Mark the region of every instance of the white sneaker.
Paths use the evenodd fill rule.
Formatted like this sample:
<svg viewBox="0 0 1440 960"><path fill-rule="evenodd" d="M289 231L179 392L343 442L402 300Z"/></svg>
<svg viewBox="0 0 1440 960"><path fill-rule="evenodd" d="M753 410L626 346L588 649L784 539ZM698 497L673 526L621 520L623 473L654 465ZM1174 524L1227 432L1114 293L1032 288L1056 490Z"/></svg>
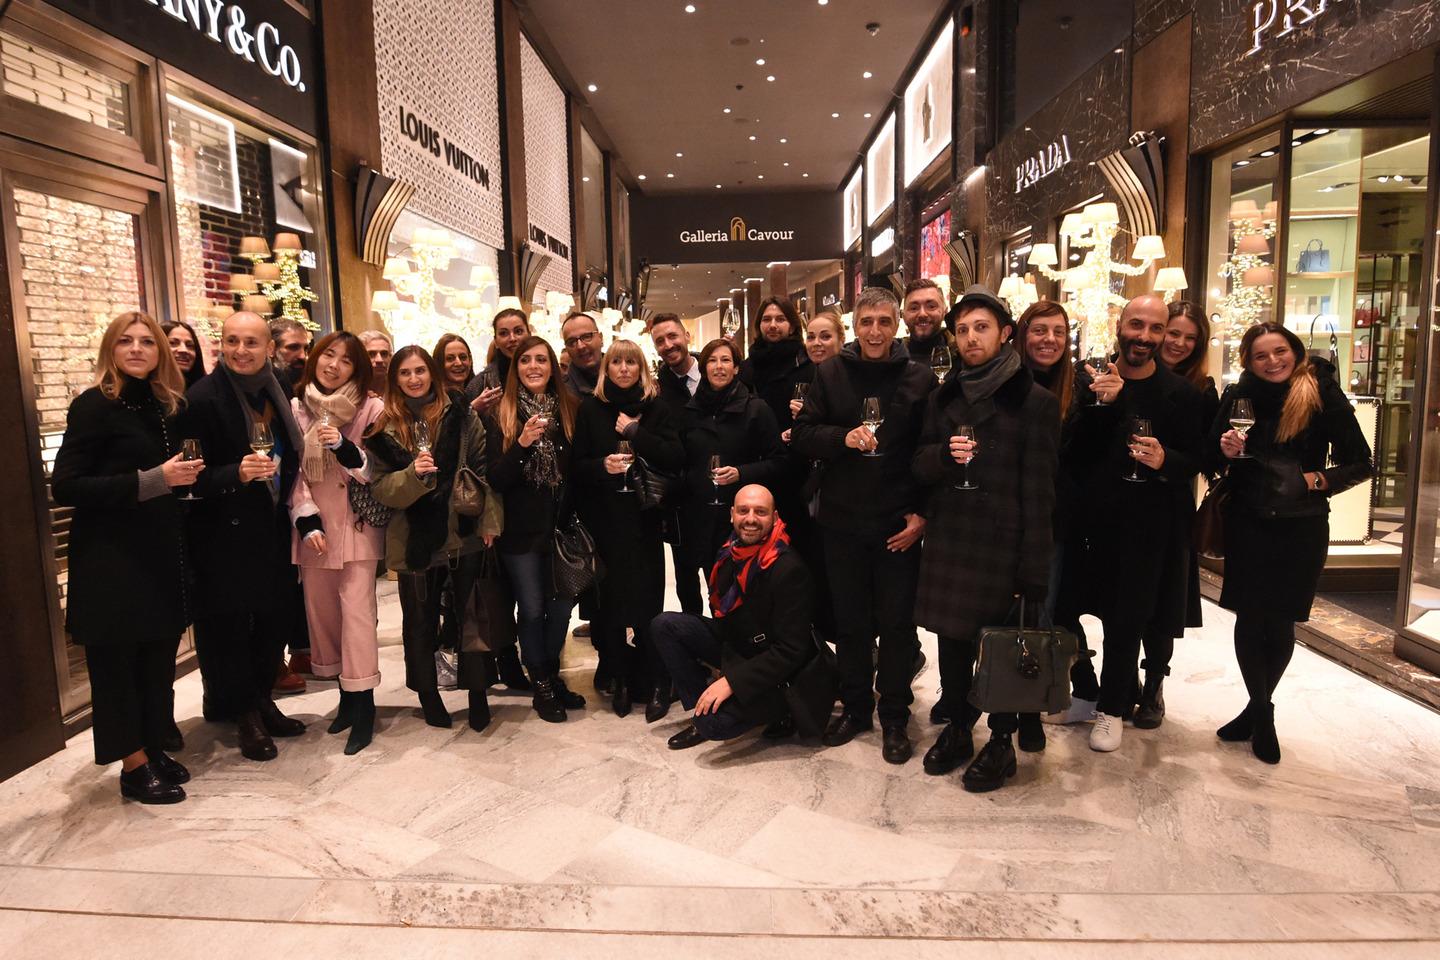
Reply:
<svg viewBox="0 0 1440 960"><path fill-rule="evenodd" d="M1049 724L1062 725L1090 722L1096 719L1096 712L1097 701L1086 700L1073 697L1068 710L1042 715L1042 722Z"/></svg>
<svg viewBox="0 0 1440 960"><path fill-rule="evenodd" d="M1123 732L1123 721L1121 717L1104 713L1097 713L1090 737L1090 746L1092 750L1100 752L1112 752L1120 748Z"/></svg>

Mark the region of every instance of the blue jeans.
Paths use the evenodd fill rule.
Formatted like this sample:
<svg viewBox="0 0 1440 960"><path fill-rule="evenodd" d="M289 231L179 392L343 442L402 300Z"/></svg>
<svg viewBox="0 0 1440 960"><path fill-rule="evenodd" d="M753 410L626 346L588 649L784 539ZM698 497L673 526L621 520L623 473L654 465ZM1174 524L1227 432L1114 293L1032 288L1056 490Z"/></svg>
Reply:
<svg viewBox="0 0 1440 960"><path fill-rule="evenodd" d="M517 629L522 661L532 677L547 678L558 666L569 628L570 612L574 601L570 598L552 595L549 553L499 553L510 580L518 608Z"/></svg>
<svg viewBox="0 0 1440 960"><path fill-rule="evenodd" d="M722 657L722 643L712 628L713 622L696 615L669 612L660 614L651 621L650 631L653 644L669 671L682 705L688 710L693 710L700 696L712 681L709 666L719 667ZM697 731L708 740L728 740L739 736L758 725L743 715L732 694L714 713L693 717L692 721Z"/></svg>

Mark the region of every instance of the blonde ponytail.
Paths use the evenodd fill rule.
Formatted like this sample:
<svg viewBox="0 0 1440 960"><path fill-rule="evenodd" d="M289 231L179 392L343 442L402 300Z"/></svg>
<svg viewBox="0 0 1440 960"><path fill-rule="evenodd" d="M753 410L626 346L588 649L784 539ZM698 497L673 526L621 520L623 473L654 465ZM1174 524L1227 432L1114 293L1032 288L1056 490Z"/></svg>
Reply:
<svg viewBox="0 0 1440 960"><path fill-rule="evenodd" d="M1277 443L1287 442L1305 430L1314 414L1322 408L1318 382L1313 365L1307 357L1299 360L1290 379L1289 390L1285 399L1275 437Z"/></svg>

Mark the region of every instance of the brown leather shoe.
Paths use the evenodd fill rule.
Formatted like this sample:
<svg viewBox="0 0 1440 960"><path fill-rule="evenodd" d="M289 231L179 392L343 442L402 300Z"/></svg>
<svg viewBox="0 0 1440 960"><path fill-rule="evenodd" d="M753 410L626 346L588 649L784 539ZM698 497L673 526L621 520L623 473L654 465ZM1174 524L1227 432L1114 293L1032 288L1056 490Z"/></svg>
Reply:
<svg viewBox="0 0 1440 960"><path fill-rule="evenodd" d="M291 670L290 666L282 661L281 665L272 688L272 693L284 695L304 693L306 689L306 680Z"/></svg>
<svg viewBox="0 0 1440 960"><path fill-rule="evenodd" d="M237 722L240 751L247 759L258 761L266 761L274 759L278 754L275 744L265 729L258 711L252 710L241 715Z"/></svg>
<svg viewBox="0 0 1440 960"><path fill-rule="evenodd" d="M288 667L291 673L307 677L313 677L313 669L310 654L305 652L298 652L292 654L289 660Z"/></svg>

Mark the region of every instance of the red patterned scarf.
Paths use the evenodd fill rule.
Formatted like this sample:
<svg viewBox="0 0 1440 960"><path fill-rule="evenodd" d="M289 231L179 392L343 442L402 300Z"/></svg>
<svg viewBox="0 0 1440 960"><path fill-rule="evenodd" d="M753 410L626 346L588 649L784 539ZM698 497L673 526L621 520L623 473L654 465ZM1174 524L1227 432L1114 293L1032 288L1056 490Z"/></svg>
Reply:
<svg viewBox="0 0 1440 960"><path fill-rule="evenodd" d="M783 520L777 516L773 527L766 540L750 545L743 545L733 533L721 549L709 578L711 612L716 619L720 619L742 606L749 579L757 561L761 570L768 569L779 557L791 548Z"/></svg>

